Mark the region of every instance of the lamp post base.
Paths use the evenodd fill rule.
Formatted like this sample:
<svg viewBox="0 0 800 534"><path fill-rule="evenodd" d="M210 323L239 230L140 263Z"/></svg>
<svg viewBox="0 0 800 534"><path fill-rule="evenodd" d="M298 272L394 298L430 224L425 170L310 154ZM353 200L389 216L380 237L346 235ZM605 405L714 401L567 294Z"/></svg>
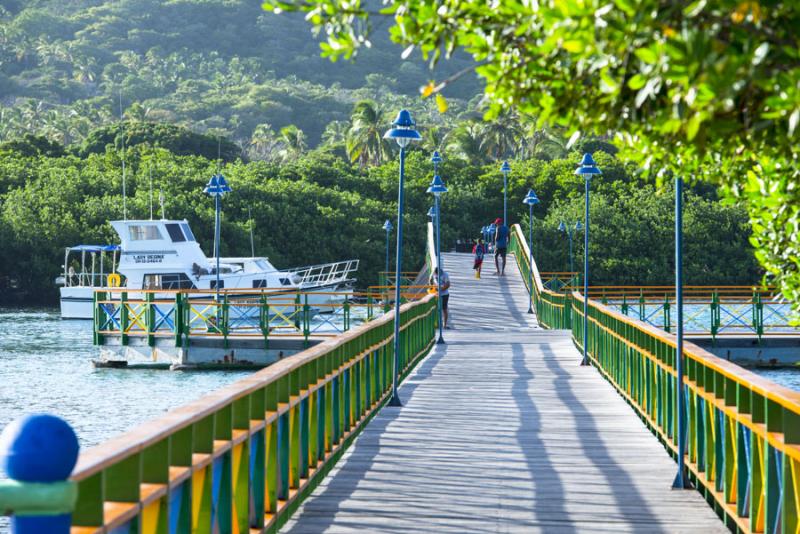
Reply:
<svg viewBox="0 0 800 534"><path fill-rule="evenodd" d="M387 403L387 406L394 407L402 407L403 405L399 397L395 391L392 396Z"/></svg>
<svg viewBox="0 0 800 534"><path fill-rule="evenodd" d="M532 309L532 307L529 307L528 311L527 312L528 314L532 314L534 313Z"/></svg>
<svg viewBox="0 0 800 534"><path fill-rule="evenodd" d="M674 481L672 485L672 489L693 489L693 487L687 476L685 471L682 476L680 472L677 474Z"/></svg>
<svg viewBox="0 0 800 534"><path fill-rule="evenodd" d="M587 359L582 359L580 365L581 366L589 366L590 364Z"/></svg>
<svg viewBox="0 0 800 534"><path fill-rule="evenodd" d="M437 344L446 344L446 343L442 336L440 336L437 341Z"/></svg>

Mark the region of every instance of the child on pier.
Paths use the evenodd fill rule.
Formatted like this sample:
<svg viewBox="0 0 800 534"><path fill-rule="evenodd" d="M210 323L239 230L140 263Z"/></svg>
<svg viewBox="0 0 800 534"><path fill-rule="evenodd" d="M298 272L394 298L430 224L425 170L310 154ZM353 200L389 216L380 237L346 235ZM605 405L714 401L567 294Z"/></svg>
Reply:
<svg viewBox="0 0 800 534"><path fill-rule="evenodd" d="M474 261L473 269L476 271L475 278L480 279L481 270L483 261L486 251L486 247L483 242L482 238L478 238L475 246L473 247Z"/></svg>

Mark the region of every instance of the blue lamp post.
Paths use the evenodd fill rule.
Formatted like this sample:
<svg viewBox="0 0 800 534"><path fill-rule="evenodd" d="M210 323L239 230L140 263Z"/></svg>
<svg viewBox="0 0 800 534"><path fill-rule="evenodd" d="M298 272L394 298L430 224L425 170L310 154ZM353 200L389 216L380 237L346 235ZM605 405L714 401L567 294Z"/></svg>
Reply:
<svg viewBox="0 0 800 534"><path fill-rule="evenodd" d="M532 306L533 298L533 282L532 278L533 264L533 257L532 250L533 244L532 239L533 231L533 206L539 203L539 200L535 193L531 188L522 202L529 206L529 308L528 313L533 314Z"/></svg>
<svg viewBox="0 0 800 534"><path fill-rule="evenodd" d="M590 204L589 189L591 176L603 174L597 166L590 153L585 153L579 166L574 173L585 178L585 221L584 225L585 229L584 236L584 288L583 323L583 357L581 365L588 365L588 287L589 265L589 225L590 221L589 208Z"/></svg>
<svg viewBox="0 0 800 534"><path fill-rule="evenodd" d="M389 268L389 251L390 237L390 233L393 228L391 221L387 219L384 224L383 227L386 233L386 248L385 273L385 278L388 278Z"/></svg>
<svg viewBox="0 0 800 534"><path fill-rule="evenodd" d="M512 171L508 161L504 161L501 167L501 171L504 176L504 192L503 215L503 224L508 226L507 209L507 194L508 174Z"/></svg>
<svg viewBox="0 0 800 534"><path fill-rule="evenodd" d="M213 175L204 189L204 192L215 198L215 238L216 276L216 293L215 297L218 304L219 301L220 279L220 221L221 199L224 194L232 191L223 175L219 174Z"/></svg>
<svg viewBox="0 0 800 534"><path fill-rule="evenodd" d="M494 236L496 231L496 224L492 223L487 227L489 240L488 239L487 242L487 246L489 245L489 241L490 239L491 241L491 236Z"/></svg>
<svg viewBox="0 0 800 534"><path fill-rule="evenodd" d="M441 277L443 270L441 262L440 233L440 195L447 192L447 189L439 174L435 175L431 184L428 188L426 192L433 194L435 198L435 206L434 217L436 224L436 243L437 265L438 270L437 281L439 324L439 338L437 342L439 344L445 343L443 336L443 312L441 300ZM435 152L433 156L439 156Z"/></svg>
<svg viewBox="0 0 800 534"><path fill-rule="evenodd" d="M401 301L400 281L401 277L402 259L403 220L404 200L404 175L405 153L406 148L411 142L420 141L422 137L415 128L415 122L407 110L401 110L392 124L393 127L384 134L384 138L395 140L400 148L400 159L398 197L396 264L395 308L394 327L394 367L391 397L389 401L389 406L402 406L398 393L398 380L400 360L399 361L401 347L400 338L400 327L401 319L400 315Z"/></svg>
<svg viewBox="0 0 800 534"><path fill-rule="evenodd" d="M558 230L565 233L568 238L569 248L569 269L571 274L574 273L573 245L573 229L569 228L562 220L558 226ZM578 231L582 230L582 226L579 221L575 223L574 231Z"/></svg>
<svg viewBox="0 0 800 534"><path fill-rule="evenodd" d="M683 182L682 178L676 176L675 182L675 283L677 316L676 335L676 390L678 430L677 434L678 444L678 470L672 488L682 489L691 487L687 474L685 465L686 445L686 412L683 382L684 372L683 366L684 362L683 353L683 289L682 248L682 199Z"/></svg>

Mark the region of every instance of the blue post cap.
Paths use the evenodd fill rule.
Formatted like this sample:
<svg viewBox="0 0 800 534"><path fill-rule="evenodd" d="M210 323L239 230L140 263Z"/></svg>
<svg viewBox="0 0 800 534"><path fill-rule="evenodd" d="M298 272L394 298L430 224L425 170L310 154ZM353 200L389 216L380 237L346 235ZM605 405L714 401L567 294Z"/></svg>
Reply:
<svg viewBox="0 0 800 534"><path fill-rule="evenodd" d="M436 217L436 212L434 208L435 207L430 207L427 213L427 216L433 219Z"/></svg>
<svg viewBox="0 0 800 534"><path fill-rule="evenodd" d="M431 160L432 163L436 165L442 162L442 159L438 151L434 151Z"/></svg>
<svg viewBox="0 0 800 534"><path fill-rule="evenodd" d="M15 480L25 482L54 482L68 479L77 462L79 447L77 436L69 424L61 418L47 414L32 414L13 421L0 433L0 465L9 477Z"/></svg>
<svg viewBox="0 0 800 534"><path fill-rule="evenodd" d="M212 196L221 196L232 191L223 175L219 174L215 174L210 179L203 191Z"/></svg>
<svg viewBox="0 0 800 534"><path fill-rule="evenodd" d="M523 203L529 205L535 205L539 203L539 200L535 193L532 189L529 189L529 190L526 196L523 200Z"/></svg>
<svg viewBox="0 0 800 534"><path fill-rule="evenodd" d="M566 232L566 226L564 222L565 221L560 221L560 223L558 227L558 230L562 232Z"/></svg>
<svg viewBox="0 0 800 534"><path fill-rule="evenodd" d="M597 166L590 153L585 153L579 166L575 171L574 174L579 175L584 175L587 179L591 178L591 175L598 175L603 174Z"/></svg>
<svg viewBox="0 0 800 534"><path fill-rule="evenodd" d="M511 168L508 162L509 161L504 161L501 167L501 172L506 173L510 172L511 170Z"/></svg>
<svg viewBox="0 0 800 534"><path fill-rule="evenodd" d="M583 228L582 223L581 225L580 221L577 221L575 225L575 230L578 231L582 230Z"/></svg>
<svg viewBox="0 0 800 534"><path fill-rule="evenodd" d="M384 230L388 232L392 230L393 228L392 223L387 219L384 224L383 227Z"/></svg>
<svg viewBox="0 0 800 534"><path fill-rule="evenodd" d="M439 175L435 175L431 184L427 189L427 192L438 196L439 194L446 193L448 190L443 181Z"/></svg>

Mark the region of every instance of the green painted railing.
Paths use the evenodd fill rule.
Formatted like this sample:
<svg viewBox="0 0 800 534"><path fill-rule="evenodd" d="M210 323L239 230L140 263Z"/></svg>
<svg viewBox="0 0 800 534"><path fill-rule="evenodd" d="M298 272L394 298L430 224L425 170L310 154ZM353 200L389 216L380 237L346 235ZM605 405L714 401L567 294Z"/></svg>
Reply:
<svg viewBox="0 0 800 534"><path fill-rule="evenodd" d="M685 341L684 354L687 436L687 464L691 480L733 531L800 534L800 393L778 385ZM588 309L588 354L591 362L628 402L673 456L677 455L676 341L674 335L613 309L590 297ZM540 324L550 328L571 328L573 341L582 350L583 323L582 294L576 291L570 294L550 292L543 288L535 260L533 264L534 302ZM514 225L510 245L527 285L529 264L527 244L519 226Z"/></svg>
<svg viewBox="0 0 800 534"><path fill-rule="evenodd" d="M553 291L544 287L539 271L534 260L532 267L533 271L533 301L538 321L544 327L556 329L569 329L571 324L571 314L570 297L566 291ZM529 246L518 223L512 226L509 250L514 256L527 288L530 294L529 280L531 268Z"/></svg>
<svg viewBox="0 0 800 534"><path fill-rule="evenodd" d="M687 464L692 480L730 527L744 532L797 533L800 529L800 393L787 389L707 352L691 343L685 341L684 364L686 370ZM589 300L588 352L591 361L632 406L673 455L677 454L677 413L675 355L676 347L675 336L638 320L630 318L594 300ZM575 291L572 296L572 313L576 319L582 319L581 294ZM572 329L573 341L579 346L582 339L582 320L574 320Z"/></svg>
<svg viewBox="0 0 800 534"><path fill-rule="evenodd" d="M78 483L78 503L73 515L74 532L113 531L117 533L204 532L249 532L249 528L274 532L327 473L348 444L385 401L391 390L393 319L392 312L305 351L282 360L261 371L82 454L71 479ZM431 295L403 306L400 367L404 376L428 351L434 342L436 299Z"/></svg>

